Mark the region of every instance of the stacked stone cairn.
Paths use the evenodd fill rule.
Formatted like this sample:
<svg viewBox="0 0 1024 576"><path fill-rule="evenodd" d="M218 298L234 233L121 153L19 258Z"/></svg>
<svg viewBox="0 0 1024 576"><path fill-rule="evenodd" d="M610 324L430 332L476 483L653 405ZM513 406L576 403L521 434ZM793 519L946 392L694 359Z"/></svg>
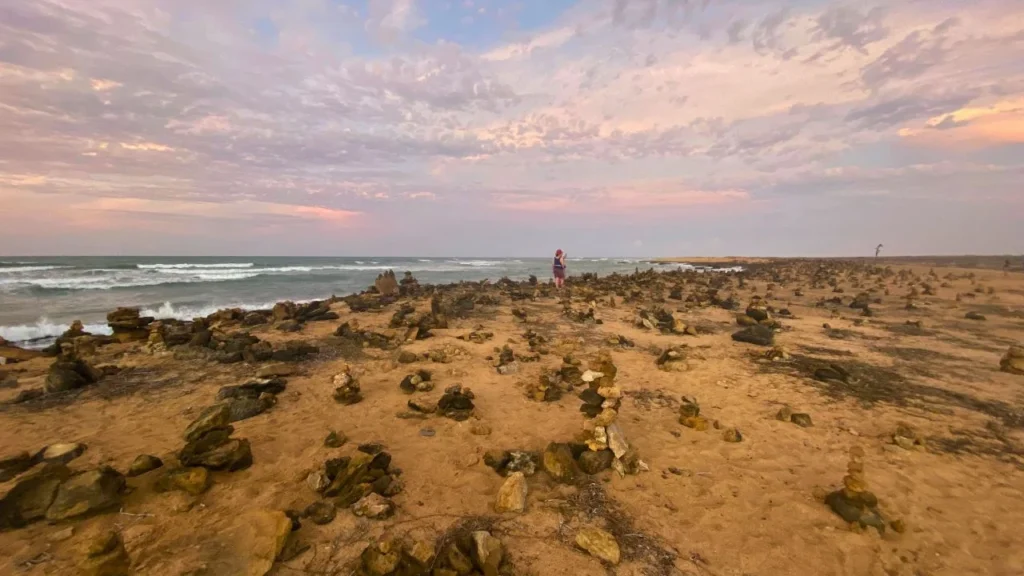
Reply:
<svg viewBox="0 0 1024 576"><path fill-rule="evenodd" d="M610 466L621 475L638 473L648 469L647 465L641 460L637 451L629 445L618 422L619 410L621 406L622 391L615 383L617 369L608 352L601 352L594 363L597 369L584 372L581 377L586 386L579 396L583 403L579 409L586 418L581 439L587 449L578 456L580 468L590 474L595 474L605 467Z"/></svg>

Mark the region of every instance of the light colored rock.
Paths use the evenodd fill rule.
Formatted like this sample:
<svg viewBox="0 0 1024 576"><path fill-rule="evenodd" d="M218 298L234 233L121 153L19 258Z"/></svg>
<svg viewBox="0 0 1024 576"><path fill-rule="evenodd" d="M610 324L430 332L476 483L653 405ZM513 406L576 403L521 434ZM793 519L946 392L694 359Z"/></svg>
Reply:
<svg viewBox="0 0 1024 576"><path fill-rule="evenodd" d="M616 399L621 398L622 394L621 389L617 386L606 386L598 388L597 393L601 396L607 399Z"/></svg>
<svg viewBox="0 0 1024 576"><path fill-rule="evenodd" d="M494 537L489 532L483 531L477 531L472 533L473 548L472 553L473 560L477 567L482 570L484 576L498 576L498 570L503 558L504 550L501 541Z"/></svg>
<svg viewBox="0 0 1024 576"><path fill-rule="evenodd" d="M284 548L291 533L293 523L283 511L257 510L247 514L242 518L243 536L243 544L240 549L246 552L248 560L245 572L246 576L263 576L271 570L274 563Z"/></svg>
<svg viewBox="0 0 1024 576"><path fill-rule="evenodd" d="M612 451L617 459L621 458L630 449L622 430L618 423L614 423L606 427L607 440L608 446Z"/></svg>
<svg viewBox="0 0 1024 576"><path fill-rule="evenodd" d="M521 472L515 472L509 475L499 490L495 505L495 510L500 513L511 512L519 513L525 510L528 489L525 475Z"/></svg>
<svg viewBox="0 0 1024 576"><path fill-rule="evenodd" d="M593 556L612 565L617 565L620 561L621 554L619 545L615 538L609 533L596 527L583 527L577 533L575 540L576 544Z"/></svg>
<svg viewBox="0 0 1024 576"><path fill-rule="evenodd" d="M361 499L352 506L353 513L357 516L373 519L384 519L389 517L394 514L395 507L391 501L376 493L371 493Z"/></svg>
<svg viewBox="0 0 1024 576"><path fill-rule="evenodd" d="M604 377L604 373L588 370L583 373L581 378L585 382L589 383Z"/></svg>
<svg viewBox="0 0 1024 576"><path fill-rule="evenodd" d="M296 370L295 366L284 363L274 363L263 367L258 370L257 375L258 378L268 378L289 376L295 374Z"/></svg>

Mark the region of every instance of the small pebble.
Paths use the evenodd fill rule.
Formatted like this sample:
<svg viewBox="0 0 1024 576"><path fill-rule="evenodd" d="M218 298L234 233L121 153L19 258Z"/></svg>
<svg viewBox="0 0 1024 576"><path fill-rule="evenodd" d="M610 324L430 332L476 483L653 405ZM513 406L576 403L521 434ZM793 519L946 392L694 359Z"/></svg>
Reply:
<svg viewBox="0 0 1024 576"><path fill-rule="evenodd" d="M434 437L436 433L434 429L430 428L424 428L420 430L420 435L424 437Z"/></svg>

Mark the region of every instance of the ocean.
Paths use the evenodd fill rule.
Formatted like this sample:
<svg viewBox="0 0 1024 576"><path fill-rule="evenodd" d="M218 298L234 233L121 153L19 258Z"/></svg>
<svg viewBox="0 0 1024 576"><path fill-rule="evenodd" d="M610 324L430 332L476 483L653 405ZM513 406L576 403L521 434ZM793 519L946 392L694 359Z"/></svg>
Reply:
<svg viewBox="0 0 1024 576"><path fill-rule="evenodd" d="M306 301L350 294L369 288L378 274L391 268L400 277L408 270L422 283L436 284L499 278L526 279L532 274L544 281L551 276L551 258L421 258L201 257L181 258L159 257L42 257L24 258L0 257L0 337L20 345L43 346L65 330L72 321L81 319L87 331L98 334L109 334L105 321L106 313L120 306L139 306L144 315L165 318L192 319L227 307L268 308L280 300ZM656 265L639 258L582 258L567 260L569 274L627 272ZM671 269L679 265L665 265L658 268Z"/></svg>

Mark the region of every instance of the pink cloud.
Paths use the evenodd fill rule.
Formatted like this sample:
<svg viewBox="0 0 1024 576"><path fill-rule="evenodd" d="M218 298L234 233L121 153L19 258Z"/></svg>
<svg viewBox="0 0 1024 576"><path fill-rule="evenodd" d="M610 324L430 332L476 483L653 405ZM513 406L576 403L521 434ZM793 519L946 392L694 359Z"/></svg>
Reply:
<svg viewBox="0 0 1024 576"><path fill-rule="evenodd" d="M744 190L689 190L671 183L650 183L632 187L610 188L565 195L544 195L509 193L496 194L492 197L494 206L500 209L531 212L569 212L585 214L609 214L630 212L729 205L749 201L751 196Z"/></svg>

